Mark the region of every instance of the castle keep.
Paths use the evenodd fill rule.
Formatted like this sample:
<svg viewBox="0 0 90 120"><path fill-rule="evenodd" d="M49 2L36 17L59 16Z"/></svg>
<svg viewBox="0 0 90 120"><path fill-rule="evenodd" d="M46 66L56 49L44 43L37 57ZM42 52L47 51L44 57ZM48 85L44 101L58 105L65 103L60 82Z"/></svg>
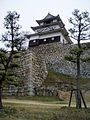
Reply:
<svg viewBox="0 0 90 120"><path fill-rule="evenodd" d="M20 76L19 85L18 89L17 89L12 92L18 92L18 94L23 95L31 95L29 96L35 95L35 92L37 88L41 88L40 87L45 79L46 79L48 73L48 69L53 69L51 70L57 71L61 73L75 75L76 73L76 67L73 63L66 61L65 62L64 56L68 54L70 49L74 47L74 46L70 38L69 38L67 30L66 31L65 26L61 19L59 15L55 16L52 15L48 13L48 14L44 19L40 20L36 20L39 26L31 27L34 32L34 34L29 34L25 36L29 39L29 43L27 51L23 52L20 59L20 67L18 71L18 73ZM81 67L81 72L84 76L85 72L90 78L90 63L86 63L88 64L83 64ZM90 55L90 51L87 51L87 55L85 52L85 56Z"/></svg>
<svg viewBox="0 0 90 120"><path fill-rule="evenodd" d="M36 20L36 22L40 25L33 27L31 27L34 32L34 34L27 35L27 37L29 40L29 46L28 51L32 53L32 55L29 54L31 61L28 62L32 65L27 66L29 67L28 72L28 82L30 82L32 81L32 83L29 83L28 84L27 88L30 90L30 95L32 94L31 92L30 85L33 84L34 89L36 88L34 87L39 87L43 82L47 76L48 72L48 69L50 69L50 61L51 63L55 61L54 59L57 59L57 53L54 52L57 52L59 48L63 47L64 45L71 44L72 42L68 36L68 33L66 29L64 24L59 16L60 15L54 16L52 15L48 13L48 14L44 19L40 20ZM58 60L60 60L59 57Z"/></svg>
<svg viewBox="0 0 90 120"><path fill-rule="evenodd" d="M33 34L28 35L27 37L28 37L30 41L29 43L29 47L39 46L40 45L50 43L59 42L63 44L71 44L72 42L68 36L68 33L66 29L65 30L65 26L64 24L60 18L59 15L55 16L52 15L48 13L48 14L44 19L40 20L36 20L36 21L39 25L40 26L32 27L31 26L32 30L34 30L35 33Z"/></svg>

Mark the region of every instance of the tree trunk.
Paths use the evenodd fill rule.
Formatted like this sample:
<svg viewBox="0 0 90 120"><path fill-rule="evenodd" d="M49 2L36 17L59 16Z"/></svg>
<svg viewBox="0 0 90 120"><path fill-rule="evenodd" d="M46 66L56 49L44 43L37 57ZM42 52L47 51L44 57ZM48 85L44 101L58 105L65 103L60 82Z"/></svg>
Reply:
<svg viewBox="0 0 90 120"><path fill-rule="evenodd" d="M6 74L3 74L3 75L0 81L0 109L4 108L3 107L2 102L2 82L5 80Z"/></svg>
<svg viewBox="0 0 90 120"><path fill-rule="evenodd" d="M2 82L0 82L0 109L4 108L3 107L2 102Z"/></svg>
<svg viewBox="0 0 90 120"><path fill-rule="evenodd" d="M76 106L77 108L81 108L81 101L80 88L80 53L77 53L77 101Z"/></svg>

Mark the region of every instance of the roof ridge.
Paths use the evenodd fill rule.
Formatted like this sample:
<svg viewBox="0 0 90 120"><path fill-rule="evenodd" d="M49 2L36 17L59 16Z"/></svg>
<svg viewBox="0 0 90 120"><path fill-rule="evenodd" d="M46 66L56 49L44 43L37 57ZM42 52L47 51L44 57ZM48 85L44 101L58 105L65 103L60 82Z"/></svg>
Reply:
<svg viewBox="0 0 90 120"><path fill-rule="evenodd" d="M43 19L51 18L52 17L56 17L51 14L49 12L46 17Z"/></svg>

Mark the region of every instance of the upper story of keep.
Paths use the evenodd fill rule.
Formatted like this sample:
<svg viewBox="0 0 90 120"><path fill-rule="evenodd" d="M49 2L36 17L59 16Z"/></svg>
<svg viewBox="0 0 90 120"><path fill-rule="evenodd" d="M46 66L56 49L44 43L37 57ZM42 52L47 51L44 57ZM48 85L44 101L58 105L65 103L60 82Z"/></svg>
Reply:
<svg viewBox="0 0 90 120"><path fill-rule="evenodd" d="M27 35L27 37L29 40L29 47L33 47L38 46L42 44L46 44L55 42L59 42L64 45L65 44L72 44L72 42L68 35L68 33L66 29L64 24L59 15L55 16L54 16L49 13L48 13L46 17L45 18L40 20L36 20L36 22L39 24L37 25L39 26L31 27L34 32L35 33Z"/></svg>

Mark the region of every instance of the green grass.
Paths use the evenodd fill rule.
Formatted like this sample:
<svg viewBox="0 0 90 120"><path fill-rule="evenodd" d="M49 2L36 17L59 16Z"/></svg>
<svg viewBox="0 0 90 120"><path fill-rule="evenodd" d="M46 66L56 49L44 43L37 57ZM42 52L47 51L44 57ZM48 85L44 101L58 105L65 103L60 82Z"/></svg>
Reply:
<svg viewBox="0 0 90 120"><path fill-rule="evenodd" d="M58 102L59 100L58 96L31 96L33 97L29 96L3 96L4 99L9 99L7 98L11 99L24 100L31 100L35 101L33 100L40 102L51 102L55 101Z"/></svg>
<svg viewBox="0 0 90 120"><path fill-rule="evenodd" d="M8 97L3 99L3 103L4 107L1 111L0 109L0 120L89 120L90 118L90 108L86 109L77 109L73 107L74 108L62 107L63 106L67 106L68 104L68 100L67 102L65 101L59 101L57 97L49 97L45 96L45 97L40 96L30 97L17 97L11 96L13 97ZM74 104L76 103L72 103L72 107ZM90 104L88 104L89 105L90 107Z"/></svg>
<svg viewBox="0 0 90 120"><path fill-rule="evenodd" d="M22 105L19 105L19 106L15 104L11 105L7 106L7 105L1 110L0 111L0 120L90 120L90 108L86 109L82 109L70 108L66 107L60 108L53 108L40 106L38 107L33 105L26 107L27 106L23 107L25 106L22 107Z"/></svg>
<svg viewBox="0 0 90 120"><path fill-rule="evenodd" d="M55 113L53 117L52 116L52 120L89 120L90 118L90 109L79 109L73 108L69 108L63 107L65 108L61 108L59 112L60 113Z"/></svg>

